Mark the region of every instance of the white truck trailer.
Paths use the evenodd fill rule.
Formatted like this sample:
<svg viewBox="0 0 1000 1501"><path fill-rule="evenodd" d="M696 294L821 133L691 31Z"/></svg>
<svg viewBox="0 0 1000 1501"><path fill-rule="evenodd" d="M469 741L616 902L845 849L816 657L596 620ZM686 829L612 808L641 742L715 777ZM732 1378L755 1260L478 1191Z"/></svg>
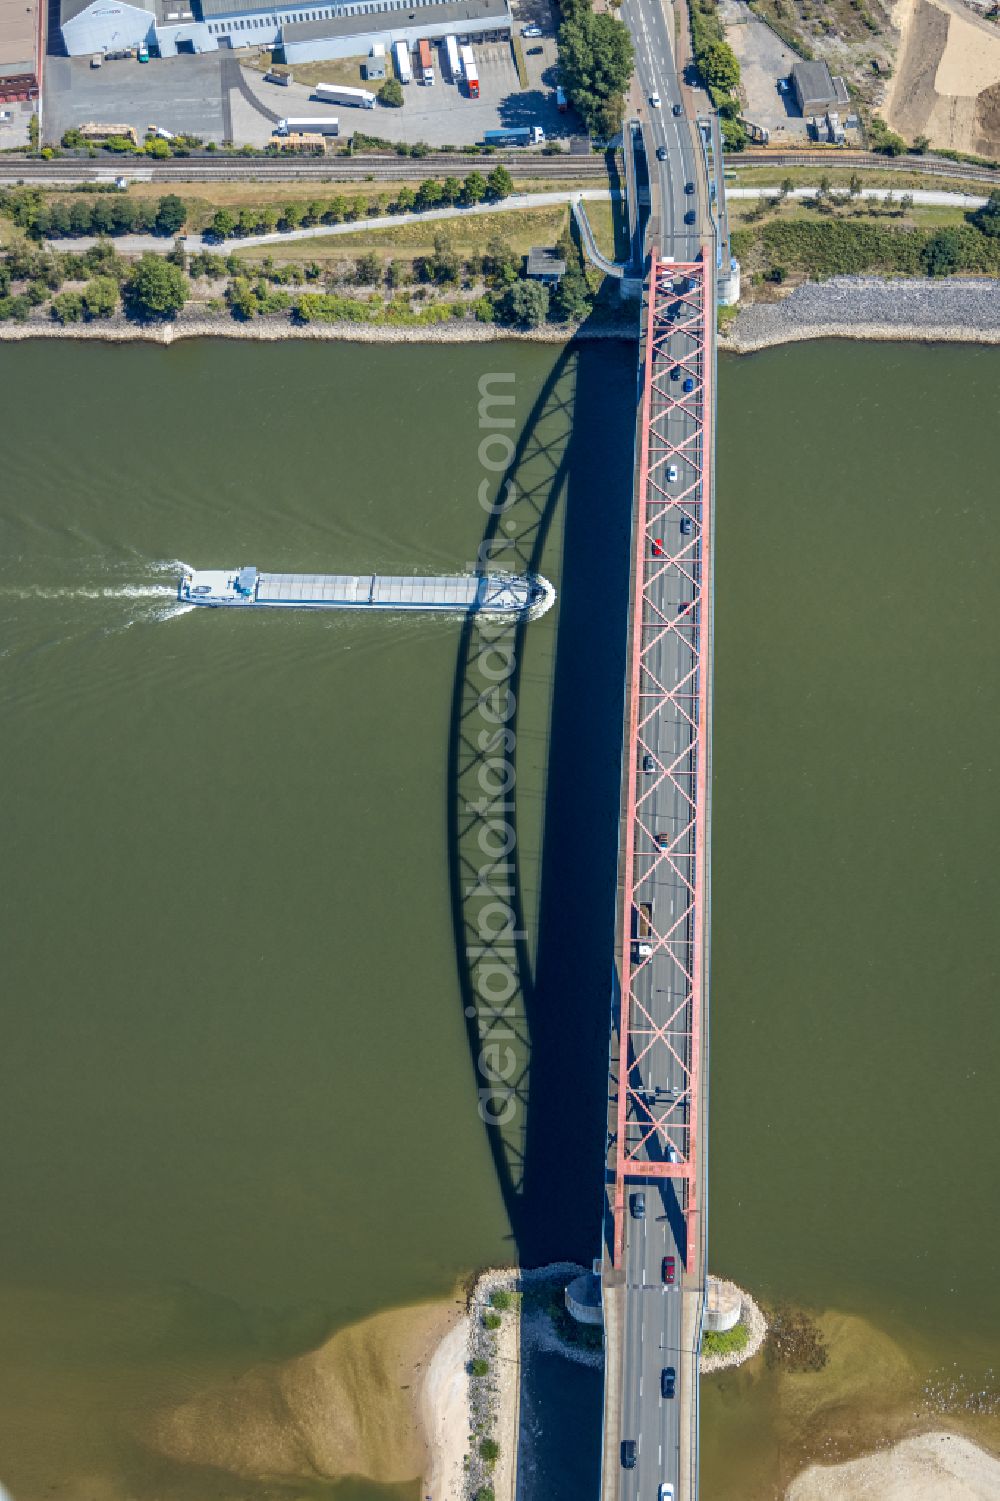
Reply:
<svg viewBox="0 0 1000 1501"><path fill-rule="evenodd" d="M278 134L283 135L307 133L335 136L339 135L339 117L289 117L279 121L276 129Z"/></svg>
<svg viewBox="0 0 1000 1501"><path fill-rule="evenodd" d="M369 109L375 108L376 94L358 87L318 83L312 89L312 97L325 102Z"/></svg>
<svg viewBox="0 0 1000 1501"><path fill-rule="evenodd" d="M396 42L393 47L393 54L398 81L402 84L409 84L412 80L412 70L408 45L404 39Z"/></svg>
<svg viewBox="0 0 1000 1501"><path fill-rule="evenodd" d="M450 81L456 84L461 81L463 75L456 36L449 35L445 39L445 53Z"/></svg>
<svg viewBox="0 0 1000 1501"><path fill-rule="evenodd" d="M467 86L468 96L472 98L478 98L480 94L479 87L479 78L472 47L468 45L463 45L460 50L462 69Z"/></svg>

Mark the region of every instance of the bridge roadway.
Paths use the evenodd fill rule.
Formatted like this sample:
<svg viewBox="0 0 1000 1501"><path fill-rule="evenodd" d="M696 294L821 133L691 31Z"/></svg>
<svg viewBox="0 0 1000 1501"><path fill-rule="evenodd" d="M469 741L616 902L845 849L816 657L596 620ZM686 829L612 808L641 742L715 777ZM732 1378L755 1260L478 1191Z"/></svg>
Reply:
<svg viewBox="0 0 1000 1501"><path fill-rule="evenodd" d="M694 1501L698 1490L697 1363L704 1281L704 1148L693 1114L703 1108L701 1058L706 1039L692 1019L698 964L694 957L697 925L704 941L702 965L707 965L707 892L693 898L699 836L707 853L708 725L704 724L700 767L693 662L709 674L710 576L703 568L710 498L707 476L711 457L710 383L714 377L714 253L707 210L708 194L696 125L673 105L684 105L672 51L672 13L658 0L623 0L621 14L633 35L638 79L645 97L643 128L651 186L650 247L663 259L691 265L705 253L699 288L673 304L677 331L652 339L647 283L643 351L646 381L637 449L634 608L631 649L639 636L643 656L630 681L629 726L636 729L625 748L617 969L625 998L627 1058L612 1056L608 1177L613 1186L603 1272L606 1330L603 1501L658 1501L665 1482L677 1501ZM675 1396L662 1396L662 1373L671 1366L676 1374ZM652 917L651 956L640 950L647 913ZM635 1442L635 1467L623 1465L622 1442ZM700 822L692 815L699 770L702 776ZM665 484L667 458L676 460L677 480ZM660 290L684 284L668 268ZM674 1282L664 1281L665 1257L674 1259ZM645 1216L633 1215L636 1193L644 1196ZM689 373L696 390L677 402ZM673 493L664 507L660 487ZM644 1159L656 1175L643 1177ZM707 887L707 858L700 869Z"/></svg>

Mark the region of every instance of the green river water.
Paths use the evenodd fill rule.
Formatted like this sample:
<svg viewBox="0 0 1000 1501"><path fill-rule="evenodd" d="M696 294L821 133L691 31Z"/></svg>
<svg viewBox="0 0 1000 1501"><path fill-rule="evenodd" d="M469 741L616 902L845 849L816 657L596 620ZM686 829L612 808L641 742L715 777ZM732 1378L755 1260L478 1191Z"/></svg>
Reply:
<svg viewBox="0 0 1000 1501"><path fill-rule="evenodd" d="M5 405L0 541L0 735L4 974L0 1055L0 1479L17 1501L263 1496L265 1487L158 1455L149 1435L157 1415L256 1364L294 1355L371 1312L444 1294L476 1265L594 1255L599 1230L635 370L630 346L383 348L218 342L159 349L57 343L0 347ZM773 1496L805 1457L854 1452L867 1413L873 1441L901 1420L900 1400L965 1423L990 1385L995 1332L996 1030L1000 507L997 351L837 345L785 349L720 367L711 1142L711 1264L764 1296L845 1320L827 1374L794 1378L757 1368L705 1383L702 1429L705 1501ZM486 532L478 383L488 373L514 376L518 545L559 588L559 606L517 639L517 858L533 1061L515 1139L488 1140L479 1118L463 1001L462 896L464 630L455 620L182 611L173 600L179 564L396 573L464 571ZM357 1481L328 1486L306 1477L283 1493L368 1501L389 1492ZM556 1449L574 1425L566 1410L551 1434Z"/></svg>

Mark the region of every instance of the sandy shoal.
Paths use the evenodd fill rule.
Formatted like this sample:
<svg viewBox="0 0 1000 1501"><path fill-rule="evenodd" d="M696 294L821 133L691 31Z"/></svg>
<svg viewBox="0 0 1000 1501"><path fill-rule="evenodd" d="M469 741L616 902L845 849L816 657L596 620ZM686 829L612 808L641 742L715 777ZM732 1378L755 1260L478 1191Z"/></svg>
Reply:
<svg viewBox="0 0 1000 1501"><path fill-rule="evenodd" d="M786 1494L786 1501L996 1501L1000 1494L1000 1461L966 1438L945 1432L933 1432L905 1439L885 1450L835 1466L812 1465L796 1477Z"/></svg>

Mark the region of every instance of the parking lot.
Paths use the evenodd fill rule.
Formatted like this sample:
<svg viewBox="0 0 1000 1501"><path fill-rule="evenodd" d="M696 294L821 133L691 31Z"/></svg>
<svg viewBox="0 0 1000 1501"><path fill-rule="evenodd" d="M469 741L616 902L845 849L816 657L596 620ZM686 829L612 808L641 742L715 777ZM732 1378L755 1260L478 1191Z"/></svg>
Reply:
<svg viewBox="0 0 1000 1501"><path fill-rule="evenodd" d="M22 148L29 144L29 123L35 108L33 103L21 101L6 101L0 107L0 151L7 151L17 148ZM2 118L9 114L9 119Z"/></svg>
<svg viewBox="0 0 1000 1501"><path fill-rule="evenodd" d="M219 143L228 137L228 88L223 88L224 53L153 60L144 65L132 60L109 61L97 70L90 67L88 58L46 58L43 127L45 141L56 145L67 128L89 122L131 124L141 137L150 123Z"/></svg>
<svg viewBox="0 0 1000 1501"><path fill-rule="evenodd" d="M799 112L792 91L778 92L777 80L787 78L798 57L767 25L755 17L741 0L727 0L718 12L726 28L726 36L738 59L741 71L741 90L746 100L746 118L771 132L772 144L797 144L807 139L807 123Z"/></svg>

